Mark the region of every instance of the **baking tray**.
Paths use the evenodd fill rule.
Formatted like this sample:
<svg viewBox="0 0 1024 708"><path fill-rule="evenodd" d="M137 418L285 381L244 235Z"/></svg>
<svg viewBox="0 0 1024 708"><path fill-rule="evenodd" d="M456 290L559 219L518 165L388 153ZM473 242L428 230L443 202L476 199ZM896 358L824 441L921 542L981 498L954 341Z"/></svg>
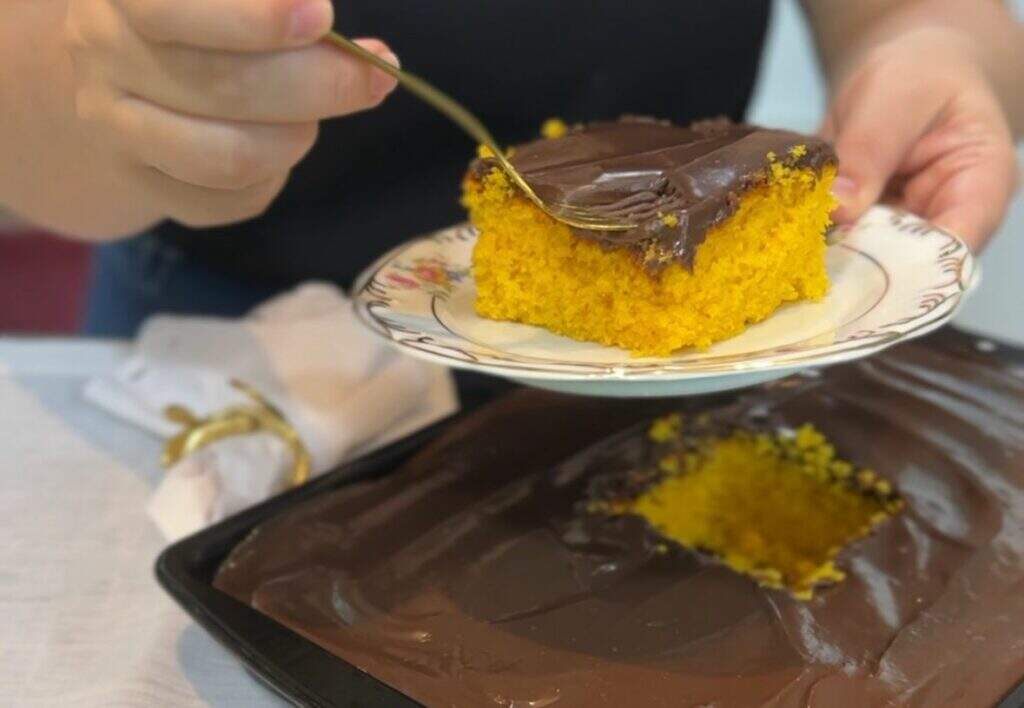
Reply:
<svg viewBox="0 0 1024 708"><path fill-rule="evenodd" d="M304 486L271 499L170 546L157 558L156 577L165 590L208 632L238 658L255 677L294 705L319 708L350 706L398 708L415 708L423 705L323 649L280 624L213 587L212 579L223 558L256 526L303 501L353 482L381 477L393 471L462 416L473 415L472 411L447 418L417 433L323 475ZM1023 681L994 708L1024 708L1024 685ZM1024 365L1024 349L999 344L999 357ZM931 337L952 337L973 344L974 339L948 329Z"/></svg>

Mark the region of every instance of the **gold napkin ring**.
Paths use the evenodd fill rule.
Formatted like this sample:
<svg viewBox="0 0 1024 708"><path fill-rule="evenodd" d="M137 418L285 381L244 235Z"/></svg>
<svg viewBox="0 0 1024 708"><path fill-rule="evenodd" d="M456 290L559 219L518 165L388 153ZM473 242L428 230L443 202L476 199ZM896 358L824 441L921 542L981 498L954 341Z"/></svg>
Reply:
<svg viewBox="0 0 1024 708"><path fill-rule="evenodd" d="M164 447L161 462L165 468L170 467L192 452L224 438L261 432L268 432L280 438L291 450L293 460L290 481L290 486L298 486L310 479L311 459L308 451L297 432L281 411L250 386L240 381L232 380L231 385L253 401L252 406L234 406L200 419L184 406L172 405L165 409L164 414L170 420L183 426L184 430L168 440Z"/></svg>

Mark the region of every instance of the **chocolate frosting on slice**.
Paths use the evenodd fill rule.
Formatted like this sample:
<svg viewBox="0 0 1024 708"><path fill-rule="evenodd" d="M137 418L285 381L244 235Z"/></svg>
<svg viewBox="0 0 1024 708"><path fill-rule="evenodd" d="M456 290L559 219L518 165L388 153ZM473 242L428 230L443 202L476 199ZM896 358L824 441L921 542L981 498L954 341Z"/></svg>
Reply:
<svg viewBox="0 0 1024 708"><path fill-rule="evenodd" d="M771 157L786 165L818 170L837 161L832 147L820 138L715 119L683 127L651 119L631 117L612 122L598 122L576 127L560 138L544 139L514 147L510 160L540 197L549 205L564 204L586 208L597 214L620 218L638 225L633 230L605 232L574 229L576 234L611 247L630 248L653 270L675 260L691 268L696 251L708 230L736 212L741 194L765 180ZM470 173L479 176L497 168L494 159L482 158L471 164Z"/></svg>
<svg viewBox="0 0 1024 708"><path fill-rule="evenodd" d="M525 707L680 706L860 708L866 706L993 706L1024 673L1024 368L976 348L965 335L945 332L863 361L777 382L739 396L668 401L606 401L523 390L466 419L388 478L327 493L268 521L235 549L217 576L215 585L426 705ZM806 603L762 587L707 558L683 551L658 553L659 538L636 516L611 517L582 513L579 506L594 478L641 467L651 452L642 422L672 409L707 411L724 425L790 425L812 422L835 444L839 453L891 480L907 507L870 536L848 546L837 559L849 577Z"/></svg>

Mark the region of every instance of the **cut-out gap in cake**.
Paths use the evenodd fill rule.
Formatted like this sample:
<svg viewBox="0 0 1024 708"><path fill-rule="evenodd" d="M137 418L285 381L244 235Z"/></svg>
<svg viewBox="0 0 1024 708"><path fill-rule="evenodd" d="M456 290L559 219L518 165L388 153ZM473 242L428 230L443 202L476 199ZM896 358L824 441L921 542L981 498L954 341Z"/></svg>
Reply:
<svg viewBox="0 0 1024 708"><path fill-rule="evenodd" d="M647 434L656 448L655 461L648 468L631 470L615 484L605 480L594 488L588 508L591 513L640 516L665 540L689 550L711 556L738 573L746 575L765 587L788 590L797 599L810 600L818 589L841 582L846 577L836 558L846 546L865 537L899 511L904 504L889 481L867 468L860 468L839 457L827 438L809 423L797 428L743 428L719 425L704 415L687 422L678 413L654 421Z"/></svg>

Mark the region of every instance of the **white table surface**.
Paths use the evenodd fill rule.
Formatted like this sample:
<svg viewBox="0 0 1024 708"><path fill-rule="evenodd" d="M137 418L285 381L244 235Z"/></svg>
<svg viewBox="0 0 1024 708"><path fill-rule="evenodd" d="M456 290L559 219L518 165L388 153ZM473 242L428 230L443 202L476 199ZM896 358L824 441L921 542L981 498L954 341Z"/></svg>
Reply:
<svg viewBox="0 0 1024 708"><path fill-rule="evenodd" d="M160 476L158 441L91 408L80 396L82 384L93 373L113 367L125 353L125 344L95 341L0 339L0 706L246 706L281 706L285 703L256 682L165 595L154 580L153 563L164 543L144 513L144 501Z"/></svg>

